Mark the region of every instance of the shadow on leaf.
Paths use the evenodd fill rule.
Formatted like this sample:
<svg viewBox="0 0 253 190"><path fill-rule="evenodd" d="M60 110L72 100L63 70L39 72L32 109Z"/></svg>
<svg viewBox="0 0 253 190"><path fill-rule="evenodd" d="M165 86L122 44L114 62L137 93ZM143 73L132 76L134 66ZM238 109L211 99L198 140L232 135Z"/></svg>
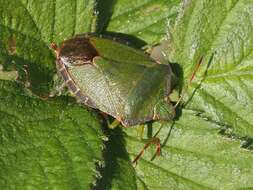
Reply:
<svg viewBox="0 0 253 190"><path fill-rule="evenodd" d="M109 138L109 141L105 142L105 146L106 146L104 154L105 162L105 167L103 168L99 168L102 178L97 181L96 186L92 189L96 190L103 189L112 189L112 187L116 185L117 186L124 188L124 181L136 181L135 171L133 167L132 166L131 161L127 152L125 148L125 142L123 133L122 128L118 127L112 130L111 130L107 128L106 127L105 132ZM132 185L136 187L136 184L132 184ZM132 178L132 180L130 179L128 178ZM121 172L124 171L124 173Z"/></svg>
<svg viewBox="0 0 253 190"><path fill-rule="evenodd" d="M100 33L106 30L107 27L111 17L113 13L114 6L117 1L118 0L98 0L96 6L96 11L98 15L97 23L97 27L96 32L99 33Z"/></svg>

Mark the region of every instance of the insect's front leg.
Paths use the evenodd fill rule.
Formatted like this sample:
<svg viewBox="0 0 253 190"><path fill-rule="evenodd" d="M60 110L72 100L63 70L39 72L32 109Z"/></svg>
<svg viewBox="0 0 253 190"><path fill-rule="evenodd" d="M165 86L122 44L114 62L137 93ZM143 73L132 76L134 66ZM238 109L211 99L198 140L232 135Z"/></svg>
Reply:
<svg viewBox="0 0 253 190"><path fill-rule="evenodd" d="M120 125L121 122L117 119L113 119L115 120L111 123L108 123L108 128L113 129Z"/></svg>

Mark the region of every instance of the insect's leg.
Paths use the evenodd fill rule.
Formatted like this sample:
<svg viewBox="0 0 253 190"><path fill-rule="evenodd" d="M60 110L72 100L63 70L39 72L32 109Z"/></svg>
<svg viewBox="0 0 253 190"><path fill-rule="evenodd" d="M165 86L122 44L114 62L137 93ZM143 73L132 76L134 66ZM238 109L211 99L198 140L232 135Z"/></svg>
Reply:
<svg viewBox="0 0 253 190"><path fill-rule="evenodd" d="M117 127L121 122L117 119L114 119L112 123L111 124L109 117L107 116L109 115L104 112L100 111L100 113L106 122L107 126L109 129L113 129Z"/></svg>
<svg viewBox="0 0 253 190"><path fill-rule="evenodd" d="M143 148L139 153L134 159L132 162L132 163L137 165L138 160L141 158L145 151L149 146L153 144L156 145L156 155L159 156L161 155L161 145L160 140L157 136L162 128L164 126L162 125L152 138L148 140L148 141L144 146Z"/></svg>
<svg viewBox="0 0 253 190"><path fill-rule="evenodd" d="M121 122L119 120L115 119L114 120L114 121L108 125L108 128L113 129L117 127Z"/></svg>
<svg viewBox="0 0 253 190"><path fill-rule="evenodd" d="M102 116L105 121L108 127L110 124L111 124L109 119L108 114L107 114L104 112L100 111L101 116Z"/></svg>
<svg viewBox="0 0 253 190"><path fill-rule="evenodd" d="M152 144L155 144L156 146L156 155L158 155L158 157L161 153L161 148L160 139L157 137L156 137L160 131L162 127L160 127L160 128L154 136L150 139L148 143L146 143L144 147L134 159L132 162L133 164L137 164L138 161L144 153L147 148ZM196 74L199 69L201 64L202 64L203 60L203 55L199 60L189 80L189 84L190 83L193 81ZM174 106L174 108L176 108L182 99L184 95L184 93L182 93L182 94Z"/></svg>
<svg viewBox="0 0 253 190"><path fill-rule="evenodd" d="M191 84L195 77L197 72L199 69L201 64L202 64L204 56L201 56L196 66L195 67L195 68L192 74L191 73L191 77L189 79L188 85ZM182 99L185 94L184 93L186 92L183 92L178 100L174 106L175 109L177 106L178 106Z"/></svg>
<svg viewBox="0 0 253 190"><path fill-rule="evenodd" d="M137 127L137 132L138 136L142 139L143 138L144 130L145 125L142 124Z"/></svg>
<svg viewBox="0 0 253 190"><path fill-rule="evenodd" d="M144 147L134 159L132 162L133 164L137 164L138 161L144 153L144 152L151 144L155 144L156 146L156 155L159 156L160 156L161 152L161 148L160 139L158 137L154 137L150 139L148 143L146 143Z"/></svg>

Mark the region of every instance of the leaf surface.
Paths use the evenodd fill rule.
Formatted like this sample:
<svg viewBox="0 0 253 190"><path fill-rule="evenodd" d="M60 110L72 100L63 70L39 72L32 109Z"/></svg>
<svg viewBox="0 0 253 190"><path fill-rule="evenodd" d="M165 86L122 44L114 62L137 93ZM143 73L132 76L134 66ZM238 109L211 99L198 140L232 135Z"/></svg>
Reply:
<svg viewBox="0 0 253 190"><path fill-rule="evenodd" d="M1 189L89 189L94 182L99 173L96 170L96 164L103 162L102 154L103 144L102 139L103 135L100 124L97 120L97 117L93 114L74 103L63 99L49 100L45 101L29 95L14 83L6 81L0 81L0 141L0 185Z"/></svg>
<svg viewBox="0 0 253 190"><path fill-rule="evenodd" d="M166 36L168 23L170 19L174 20L177 13L178 6L180 2L179 0L142 0L128 1L130 0L111 1L106 0L101 2L98 9L99 13L103 19L100 23L100 27L104 25L107 31L126 34L139 38L144 41L149 45L153 45L161 41ZM109 11L107 6L110 1L111 5Z"/></svg>
<svg viewBox="0 0 253 190"><path fill-rule="evenodd" d="M128 189L135 190L137 187L135 170L132 165L128 154L125 148L126 144L122 131L120 128L115 128L117 129L108 131L108 136L110 140L106 143L106 145L107 149L106 149L104 154L105 162L105 167L101 170L102 178L98 180L97 185L94 190L101 190L99 189L109 190L113 189L114 190L121 189L123 190Z"/></svg>
<svg viewBox="0 0 253 190"><path fill-rule="evenodd" d="M42 95L46 95L52 85L52 78L55 72L54 56L49 44L53 42L58 43L76 34L93 31L93 19L94 21L93 11L95 2L92 0L88 0L84 1L80 0L75 1L63 0L56 1L52 0L46 1L40 0L36 1L16 0L7 1L5 0L0 0L0 63L4 65L5 69L11 70L15 69L19 71L20 77L24 80L28 79L30 82L30 88L36 93Z"/></svg>
<svg viewBox="0 0 253 190"><path fill-rule="evenodd" d="M181 64L184 72L184 80L188 81L191 75L194 71L199 60L203 56L204 60L200 67L194 80L186 89L188 96L188 101L187 108L198 111L200 115L229 128L233 129L233 133L243 136L253 137L253 85L253 28L253 4L251 0L239 1L235 0L231 1L229 0L221 1L194 0L190 1L185 1L182 6L173 31L171 32L172 36L172 47L170 53L172 61Z"/></svg>
<svg viewBox="0 0 253 190"><path fill-rule="evenodd" d="M253 152L241 148L242 143L240 140L228 138L218 134L220 130L220 126L209 121L204 120L195 115L198 113L188 110L184 110L179 120L173 125L170 123L159 124L159 123L154 124L153 132L149 131L145 131L148 136L153 133L153 136L162 124L162 128L159 135L162 146L162 155L158 157L154 157L155 150L155 146L151 147L145 151L143 158L139 161L136 168L137 182L137 189L178 189L182 190L189 189L219 189L223 190L242 189L253 188ZM144 146L146 142L137 137L136 130L126 129L126 142L127 150L133 159Z"/></svg>
<svg viewBox="0 0 253 190"><path fill-rule="evenodd" d="M171 48L168 54L171 61L180 64L184 73L182 77L185 82L185 101L188 105L171 129L171 123L165 123L159 135L163 144L161 157L154 157L155 147L148 149L136 167L136 179L130 178L128 183L137 184L136 189L220 189L224 190L241 189L252 189L253 170L252 166L253 152L240 147L245 143L241 140L230 136L221 135L221 129L229 127L233 130L233 134L252 137L252 84L252 42L253 38L252 29L252 1L212 1L188 0L183 3L179 12L174 29L170 31L171 35ZM125 129L123 133L128 152L132 160L147 143L139 139L135 129ZM199 60L203 56L203 61L192 83L186 86ZM120 175L118 171L112 169L113 176ZM147 137L150 137L156 133L148 131ZM153 130L157 130L160 125L156 123ZM196 91L191 99L190 98L194 90ZM121 184L128 184L122 180Z"/></svg>
<svg viewBox="0 0 253 190"><path fill-rule="evenodd" d="M253 4L251 0L226 0L222 1L194 0L183 0L176 20L180 0L171 1L163 0L98 0L73 1L61 0L54 1L0 0L0 64L4 66L4 70L12 70L7 74L0 71L1 79L15 80L17 75L14 70L18 70L19 76L24 82L28 76L32 91L40 95L47 95L52 83L52 78L55 73L54 56L49 47L52 41L58 43L76 34L93 31L115 32L121 37L127 36L129 41L139 42L143 45L152 46L166 37L168 29L171 34L171 48L168 54L171 62L180 63L184 76L180 77L187 83L199 60L203 56L204 60L193 81L189 86L185 85L186 97L185 95L186 108L171 129L171 123L164 123L159 136L163 145L162 156L150 161L156 151L153 146L146 151L135 169L130 162L147 142L139 139L135 128L107 131L110 138L104 151L105 168L100 170L103 179L99 180L96 162L102 160L102 131L96 117L67 98L42 100L30 95L19 86L9 82L0 81L0 169L0 187L4 189L26 188L43 189L91 189L91 183L97 183L97 189L211 189L253 189L252 166L253 160L252 151L241 148L243 141L237 138L233 138L219 134L224 127L233 129L233 135L253 137L252 117L253 110L252 85ZM148 129L146 137L151 137L162 124L154 123L153 132ZM176 25L171 29L175 20Z"/></svg>

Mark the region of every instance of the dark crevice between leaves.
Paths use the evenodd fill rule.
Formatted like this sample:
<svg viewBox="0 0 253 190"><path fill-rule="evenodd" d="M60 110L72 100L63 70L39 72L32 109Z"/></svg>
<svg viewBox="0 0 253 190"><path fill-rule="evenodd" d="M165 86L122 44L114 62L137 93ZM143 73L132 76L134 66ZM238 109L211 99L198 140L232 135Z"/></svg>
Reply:
<svg viewBox="0 0 253 190"><path fill-rule="evenodd" d="M176 90L180 93L182 93L183 86L184 82L184 74L183 69L181 65L177 63L169 63L171 67L172 71L174 75L172 75L172 84L171 84L173 91L174 89Z"/></svg>
<svg viewBox="0 0 253 190"><path fill-rule="evenodd" d="M97 22L96 32L99 33L103 33L106 29L108 25L110 20L113 13L114 7L117 2L117 0L97 0L95 10L96 14L98 15Z"/></svg>
<svg viewBox="0 0 253 190"><path fill-rule="evenodd" d="M182 91L183 93L184 78L184 74L183 69L181 65L177 63L170 63L171 68L174 75L172 79L172 89L178 91L183 97ZM182 110L183 106L180 102L177 107L176 105L175 112L175 116L173 120L174 121L178 120L182 114ZM174 105L176 104L173 101Z"/></svg>
<svg viewBox="0 0 253 190"><path fill-rule="evenodd" d="M246 149L251 150L253 151L253 139L251 138L246 138L244 143L243 143L241 147Z"/></svg>
<svg viewBox="0 0 253 190"><path fill-rule="evenodd" d="M106 36L110 37L114 40L118 42L122 43L131 47L140 49L141 48L148 44L144 41L136 37L137 36L127 34L114 32L105 31L102 33Z"/></svg>
<svg viewBox="0 0 253 190"><path fill-rule="evenodd" d="M206 112L198 110L186 109L187 110L194 111L195 113L194 115L206 121L216 125L220 127L220 129L218 133L219 134L230 139L234 139L238 140L242 142L241 148L243 148L249 150L253 150L253 139L248 137L241 137L233 133L232 128L233 130L233 127L227 124L213 120L211 117L208 117L203 114Z"/></svg>
<svg viewBox="0 0 253 190"><path fill-rule="evenodd" d="M97 190L112 189L113 183L112 185L112 180L115 179L119 179L122 172L121 164L123 164L118 161L122 160L126 163L131 167L132 167L131 161L129 156L126 150L126 143L124 139L124 135L122 130L120 126L114 129L108 129L107 125L105 122L103 129L104 127L104 131L105 135L109 137L109 140L105 142L105 146L104 153L105 164L104 167L98 166L98 170L100 173L102 177L96 181L96 186L93 187L93 190ZM134 168L132 168L133 172L132 172L134 175Z"/></svg>
<svg viewBox="0 0 253 190"><path fill-rule="evenodd" d="M144 41L138 38L133 35L132 35L121 33L105 31L102 33L97 33L91 32L87 33L88 35L93 36L100 38L103 38L118 42L119 43L123 44L136 49L140 49L144 47L144 46L148 44Z"/></svg>
<svg viewBox="0 0 253 190"><path fill-rule="evenodd" d="M221 130L220 130L219 134L220 134L228 138L238 140L242 142L241 147L241 148L249 150L253 150L253 138L245 137L240 137L237 135L233 133L234 132L228 129L223 129Z"/></svg>

